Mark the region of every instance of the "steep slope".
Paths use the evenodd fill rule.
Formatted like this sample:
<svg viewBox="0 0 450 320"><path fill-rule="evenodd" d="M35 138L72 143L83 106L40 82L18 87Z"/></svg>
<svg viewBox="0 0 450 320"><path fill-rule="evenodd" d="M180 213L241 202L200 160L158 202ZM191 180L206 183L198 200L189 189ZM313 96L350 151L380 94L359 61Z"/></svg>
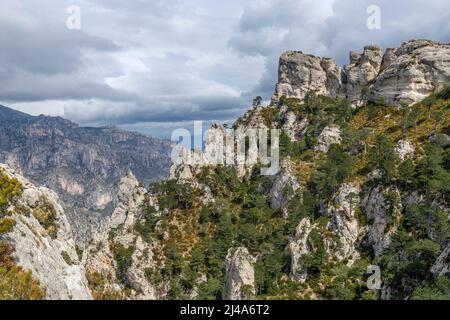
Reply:
<svg viewBox="0 0 450 320"><path fill-rule="evenodd" d="M85 275L85 271L82 262L81 252L77 250L68 221L55 193L47 188L35 186L5 165L0 165L0 299L7 299L84 299L92 299Z"/></svg>
<svg viewBox="0 0 450 320"><path fill-rule="evenodd" d="M129 171L133 172L144 185L165 178L168 174L170 159L170 142L114 128L84 128L62 118L41 116L34 117L0 106L0 161L17 170L32 181L56 191L60 198L78 241L83 242L89 239L92 230L98 229L101 222L112 213L117 202L117 186L121 178L127 175Z"/></svg>
<svg viewBox="0 0 450 320"><path fill-rule="evenodd" d="M123 180L120 204L107 230L91 243L88 267L92 275L91 286L99 299L106 296L159 299L240 299L244 298L291 299L450 299L449 255L450 227L450 100L449 78L433 68L424 68L423 81L435 81L434 87L419 92L424 95L438 88L445 88L410 106L391 106L401 101L388 95L399 97L404 93L417 102L418 96L409 93L410 86L385 86L386 99L361 99L354 108L355 100L339 98L339 90L331 90L340 77L330 79L336 68L330 62L304 55L294 54L298 69L292 68L277 87L275 103L266 107L258 106L236 121L233 127L238 135L252 128L281 128L280 149L280 172L272 176L261 175L260 164L201 165L183 162L190 155L197 159L207 158L227 130L219 125L214 125L208 136L204 154L182 150L179 161L172 167L170 180L155 184L146 190L138 186L133 177ZM393 64L386 56L384 68L379 48L370 45L362 56L351 54L354 67L367 63L363 85L369 84L372 94L380 75L379 67L387 71L386 62L395 67L399 76L407 74L410 64ZM322 84L310 87L317 80L293 81L308 74L312 76L327 63L328 77L318 76ZM397 56L420 43L433 47L431 42L411 41L397 51ZM279 91L287 82L296 88L287 92ZM381 272L379 279L368 278L378 267ZM449 45L436 45L442 54L446 54ZM250 146L245 150L248 156L255 157L255 150ZM346 73L358 72L347 66ZM361 90L356 83L351 92ZM413 51L416 58L422 53ZM375 68L369 77L369 68Z"/></svg>

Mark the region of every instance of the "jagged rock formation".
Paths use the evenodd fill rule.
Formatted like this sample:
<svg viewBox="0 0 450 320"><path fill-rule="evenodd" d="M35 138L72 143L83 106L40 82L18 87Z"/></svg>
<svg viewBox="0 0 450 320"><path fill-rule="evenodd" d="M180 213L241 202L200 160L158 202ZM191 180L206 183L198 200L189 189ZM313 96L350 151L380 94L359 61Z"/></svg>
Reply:
<svg viewBox="0 0 450 320"><path fill-rule="evenodd" d="M375 256L377 257L381 255L384 249L388 247L391 241L391 238L397 230L398 226L398 220L400 217L401 207L401 203L389 203L385 195L391 192L400 199L400 195L398 190L382 190L379 186L369 191L361 203L367 217L371 223L367 232L368 244L372 246Z"/></svg>
<svg viewBox="0 0 450 320"><path fill-rule="evenodd" d="M291 141L299 141L304 135L308 126L308 117L301 118L292 111L289 111L286 105L283 105L280 110L280 118L282 122L282 126L281 129L287 134Z"/></svg>
<svg viewBox="0 0 450 320"><path fill-rule="evenodd" d="M341 87L341 81L340 70L333 59L321 58L305 54L299 51L287 51L280 57L279 68L279 80L276 87L275 94L272 100L274 103L283 96L303 99L309 91L313 91L319 94L335 97L338 93Z"/></svg>
<svg viewBox="0 0 450 320"><path fill-rule="evenodd" d="M404 161L409 158L413 156L415 151L415 148L411 141L407 140L399 140L396 147L396 151L401 161Z"/></svg>
<svg viewBox="0 0 450 320"><path fill-rule="evenodd" d="M289 245L289 249L291 258L290 273L290 277L294 280L302 282L306 282L308 275L307 270L305 264L305 256L309 254L313 253L314 249L309 242L308 239L311 232L314 228L311 223L310 219L304 217L300 222L296 229L295 237L290 241Z"/></svg>
<svg viewBox="0 0 450 320"><path fill-rule="evenodd" d="M383 56L381 47L375 46L366 46L362 54L350 52L350 63L341 70L332 59L322 58L309 55L296 51L288 51L281 56L279 66L279 78L272 101L276 104L282 96L303 99L308 91L314 91L318 94L333 97L341 97L349 99L354 105L360 105L363 100L367 98L373 101L383 98L386 103L400 106L402 104L412 104L421 100L430 94L442 88L450 81L450 45L438 43L427 40L412 40L402 44L399 48L388 48ZM364 88L368 88L367 97L362 92Z"/></svg>
<svg viewBox="0 0 450 320"><path fill-rule="evenodd" d="M342 86L340 95L348 99L355 104L359 104L361 100L361 92L362 88L367 87L375 80L379 73L382 61L382 49L378 46L372 46L374 45L364 47L364 52L360 54L353 52L350 53L350 64L345 66L342 71Z"/></svg>
<svg viewBox="0 0 450 320"><path fill-rule="evenodd" d="M253 265L256 260L249 253L247 249L243 247L231 248L228 252L225 263L226 269L226 282L223 297L224 300L246 300L251 299L255 296L254 273Z"/></svg>
<svg viewBox="0 0 450 320"><path fill-rule="evenodd" d="M183 147L177 147L175 160L170 169L170 174L169 179L173 179L183 183L188 183L199 188L195 177L204 167L222 165L235 167L240 178L248 176L260 159L258 139L259 135L259 130L267 130L269 136L269 127L266 120L263 115L264 109L260 106L251 110L235 123L233 127L233 131L226 130L221 124L213 124L205 134L203 151L193 150L187 150ZM248 148L245 150L245 142L248 138ZM207 194L204 201L208 202L208 196Z"/></svg>
<svg viewBox="0 0 450 320"><path fill-rule="evenodd" d="M329 149L332 144L340 144L342 140L341 135L341 130L339 126L333 125L331 126L327 126L322 132L319 136L318 140L318 144L315 150L326 153Z"/></svg>
<svg viewBox="0 0 450 320"><path fill-rule="evenodd" d="M450 261L449 263L450 257L450 243L443 251L431 268L431 273L432 273L436 276L442 276L446 274L450 273Z"/></svg>
<svg viewBox="0 0 450 320"><path fill-rule="evenodd" d="M98 292L94 292L99 296L109 293L122 293L126 286L132 286L134 289L128 298L153 300L158 298L157 292L145 273L145 270L154 267L152 243L143 240L141 235L133 231L135 225L142 217L142 205L146 202L150 205L155 205L152 198L146 197L147 193L145 189L139 186L139 182L133 174L129 173L128 176L122 179L118 189L118 205L113 213L107 226L102 232L96 234L88 247L89 253L86 264L87 273L92 277L92 275L99 275L104 279L109 279L108 283L102 288L97 288ZM128 266L126 270L120 270L121 266L118 264L120 259L124 259L117 250L128 251Z"/></svg>
<svg viewBox="0 0 450 320"><path fill-rule="evenodd" d="M433 92L440 89L450 81L450 44L442 44L427 40L413 40L402 44L399 49L388 49L384 55L382 68L379 74L371 88L371 99L376 100L383 96L386 103L395 104L403 103L410 104L420 101Z"/></svg>
<svg viewBox="0 0 450 320"><path fill-rule="evenodd" d="M324 207L324 214L330 216L331 220L327 227L337 239L325 239L327 248L330 255L339 261L348 260L350 263L359 257L359 253L356 246L360 235L360 227L355 213L360 201L360 194L361 190L359 184L356 183L352 184L343 184L332 199L328 205Z"/></svg>
<svg viewBox="0 0 450 320"><path fill-rule="evenodd" d="M0 170L10 177L18 180L23 188L23 193L17 201L12 217L15 222L14 228L1 239L14 248L13 256L17 263L26 270L31 270L34 278L38 279L46 294L46 299L58 300L73 299L79 300L92 299L85 275L85 270L81 258L77 253L70 226L55 192L43 187L37 187L5 165L0 165ZM38 221L46 215L51 215L53 228L47 227L48 221Z"/></svg>
<svg viewBox="0 0 450 320"><path fill-rule="evenodd" d="M0 161L17 170L33 182L50 188L58 193L77 240L83 243L90 238L91 231L97 229L104 219L112 213L117 203L117 184L129 171L133 172L144 185L165 178L168 174L170 163L170 142L156 139L110 127L102 128L84 128L62 118L42 116L35 117L0 106Z"/></svg>
<svg viewBox="0 0 450 320"><path fill-rule="evenodd" d="M270 203L272 208L277 209L282 209L284 217L288 214L286 210L288 204L291 200L300 187L300 185L296 178L294 174L294 163L289 159L282 159L280 166L280 172L272 179L274 180L270 191L269 196Z"/></svg>

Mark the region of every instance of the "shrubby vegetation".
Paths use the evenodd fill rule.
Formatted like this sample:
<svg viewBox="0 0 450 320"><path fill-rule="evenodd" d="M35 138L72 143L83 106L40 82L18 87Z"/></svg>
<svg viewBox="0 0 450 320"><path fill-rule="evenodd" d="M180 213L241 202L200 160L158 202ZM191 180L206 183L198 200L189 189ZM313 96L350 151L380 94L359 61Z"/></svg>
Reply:
<svg viewBox="0 0 450 320"><path fill-rule="evenodd" d="M56 239L59 227L58 223L58 219L56 210L52 204L45 198L41 198L37 207L32 210L32 214L38 221L52 239Z"/></svg>
<svg viewBox="0 0 450 320"><path fill-rule="evenodd" d="M128 280L127 273L128 269L131 267L132 261L132 257L134 250L133 246L126 247L120 243L116 243L111 246L111 250L116 263L116 275L119 280L127 287L130 285Z"/></svg>
<svg viewBox="0 0 450 320"><path fill-rule="evenodd" d="M6 211L10 205L14 202L14 200L22 194L23 188L19 181L15 178L11 179L3 172L3 169L0 169L0 214L6 214Z"/></svg>
<svg viewBox="0 0 450 320"><path fill-rule="evenodd" d="M12 231L16 223L14 219L8 215L12 214L7 210L14 204L16 200L22 193L23 188L18 180L9 178L0 168L0 300L39 300L44 298L45 292L41 289L39 281L33 279L31 271L25 271L19 266L17 266L12 255L14 248L2 240L2 235Z"/></svg>
<svg viewBox="0 0 450 320"><path fill-rule="evenodd" d="M92 272L88 271L86 275L88 282L89 287L95 300L122 300L126 298L126 294L122 291L117 291L112 289L108 287L109 279L105 278L100 273L96 272Z"/></svg>
<svg viewBox="0 0 450 320"><path fill-rule="evenodd" d="M145 272L154 284L170 283L169 299L186 298L196 286L199 299L220 299L223 291L225 270L224 262L229 247L244 246L258 259L255 265L255 278L257 294L259 298L316 299L380 299L379 292L367 289L366 266L375 264L381 266L383 285L391 287L393 299L449 299L449 277L434 278L430 273L431 266L450 240L448 213L450 198L450 143L445 135L450 135L450 113L449 88L414 106L401 109L385 105L384 101L371 102L353 110L347 101L308 94L304 102L282 98L281 102L301 118L308 118L309 125L304 136L297 142L293 142L283 133L281 137L281 157L289 156L297 164L302 186L293 196L287 209L289 216L283 219L281 211L270 207L266 195L272 183L269 178L254 174L243 181L239 180L233 168L220 166L205 169L197 178L200 184L208 186L215 199L215 203L203 205L198 201L201 191L170 181L151 186L150 192L159 195L160 217L154 207L143 208L144 219L134 227L143 237L158 244L154 254L158 266ZM332 197L343 183L358 181L365 193L378 186L385 191L388 224L397 228L390 245L376 260L371 248L362 240L360 249L362 257L351 266L333 261L327 256L324 239L334 237L325 227L331 218L322 215L320 208ZM305 257L309 278L306 284L300 284L288 279L290 258L286 248L300 220L309 217L319 228L311 232L308 240L314 248L313 253ZM331 146L326 154L312 152L324 127L332 124L338 124L343 132L343 144ZM394 149L399 139L409 139L417 149L413 157L401 162ZM273 108L267 108L263 117L280 128L280 120ZM356 214L360 224L370 224L363 209L356 207ZM404 198L413 194L423 200L403 205ZM248 118L244 117L236 123L243 123Z"/></svg>
<svg viewBox="0 0 450 320"><path fill-rule="evenodd" d="M39 281L33 279L30 271L25 271L20 267L16 265L11 255L13 252L13 248L0 240L0 300L40 300L44 298L45 292L41 289Z"/></svg>

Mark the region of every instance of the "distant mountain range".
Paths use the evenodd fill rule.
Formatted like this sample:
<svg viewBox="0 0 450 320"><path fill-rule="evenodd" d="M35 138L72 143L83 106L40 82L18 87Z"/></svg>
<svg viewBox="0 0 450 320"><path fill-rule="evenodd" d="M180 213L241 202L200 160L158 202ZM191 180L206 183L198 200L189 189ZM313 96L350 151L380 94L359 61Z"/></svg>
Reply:
<svg viewBox="0 0 450 320"><path fill-rule="evenodd" d="M33 116L0 105L0 161L19 171L26 177L36 183L47 187L56 191L60 197L78 241L83 242L88 239L93 230L98 230L101 221L112 213L117 203L117 183L131 171L144 185L166 178L169 172L171 143L167 141L132 132L125 131L115 127L104 127L100 128L82 127L61 117Z"/></svg>

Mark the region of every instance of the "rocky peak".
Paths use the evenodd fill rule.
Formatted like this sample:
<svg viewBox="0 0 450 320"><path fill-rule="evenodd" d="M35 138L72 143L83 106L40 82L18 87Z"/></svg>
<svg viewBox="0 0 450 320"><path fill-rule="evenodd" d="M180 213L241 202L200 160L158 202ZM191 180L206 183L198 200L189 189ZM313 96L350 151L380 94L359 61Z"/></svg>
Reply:
<svg viewBox="0 0 450 320"><path fill-rule="evenodd" d="M335 64L334 60L305 54L299 51L289 51L281 55L279 66L279 79L272 100L275 105L282 96L293 98L303 99L308 91L313 91L320 95L347 98L356 106L361 104L363 97L361 93L366 86L369 90L369 99L375 101L381 97L385 98L386 103L400 106L402 104L412 104L421 100L450 82L450 45L438 43L428 40L412 40L402 44L399 48L390 48L383 54L381 47L374 45L365 46L362 53L350 52L349 57L350 63L341 69Z"/></svg>
<svg viewBox="0 0 450 320"><path fill-rule="evenodd" d="M143 220L142 213L144 207L149 206L158 207L154 198L147 193L133 174L129 173L126 177L122 178L118 188L118 204L111 217L105 229L95 235L88 248L89 254L86 263L87 275L95 275L103 279L108 279L102 287L95 290L95 296L108 294L123 295L126 283L134 289L129 291L129 297L133 299L158 299L157 291L149 281L145 270L154 267L152 243L147 241L135 230L135 226ZM126 251L129 267L121 272L117 256Z"/></svg>
<svg viewBox="0 0 450 320"><path fill-rule="evenodd" d="M300 51L288 51L280 56L279 67L279 80L272 101L275 103L283 96L303 99L308 91L314 91L318 94L327 95L334 95L340 86L340 70L337 66L334 60L305 54Z"/></svg>
<svg viewBox="0 0 450 320"><path fill-rule="evenodd" d="M272 186L269 192L269 197L270 203L272 208L277 209L281 209L284 217L287 217L287 206L297 191L301 187L294 173L294 163L288 158L282 160L280 164L280 169L279 173L272 178L273 181Z"/></svg>
<svg viewBox="0 0 450 320"><path fill-rule="evenodd" d="M33 182L51 189L58 193L61 202L73 229L78 242L85 244L89 240L91 233L105 222L107 217L111 215L117 203L117 189L120 179L130 171L145 185L164 178L168 175L171 144L170 142L115 128L95 128L81 127L74 123L59 117L39 116L31 116L6 107L0 107L0 161L16 169Z"/></svg>
<svg viewBox="0 0 450 320"><path fill-rule="evenodd" d="M223 300L245 300L253 298L255 296L254 271L253 265L255 261L255 258L251 256L247 249L243 247L229 249L225 262L226 270L226 282L223 295Z"/></svg>
<svg viewBox="0 0 450 320"><path fill-rule="evenodd" d="M296 229L295 237L290 241L289 245L289 249L291 257L290 273L290 277L294 280L302 282L306 281L308 275L307 270L305 263L305 257L313 252L314 248L313 249L308 240L310 234L314 227L311 223L310 219L304 217L300 222Z"/></svg>
<svg viewBox="0 0 450 320"><path fill-rule="evenodd" d="M383 96L386 103L396 105L416 103L435 91L441 89L450 82L450 44L444 44L426 40L412 40L402 44L399 49L390 49L386 51L383 63L383 69L372 86L370 99L376 100Z"/></svg>

